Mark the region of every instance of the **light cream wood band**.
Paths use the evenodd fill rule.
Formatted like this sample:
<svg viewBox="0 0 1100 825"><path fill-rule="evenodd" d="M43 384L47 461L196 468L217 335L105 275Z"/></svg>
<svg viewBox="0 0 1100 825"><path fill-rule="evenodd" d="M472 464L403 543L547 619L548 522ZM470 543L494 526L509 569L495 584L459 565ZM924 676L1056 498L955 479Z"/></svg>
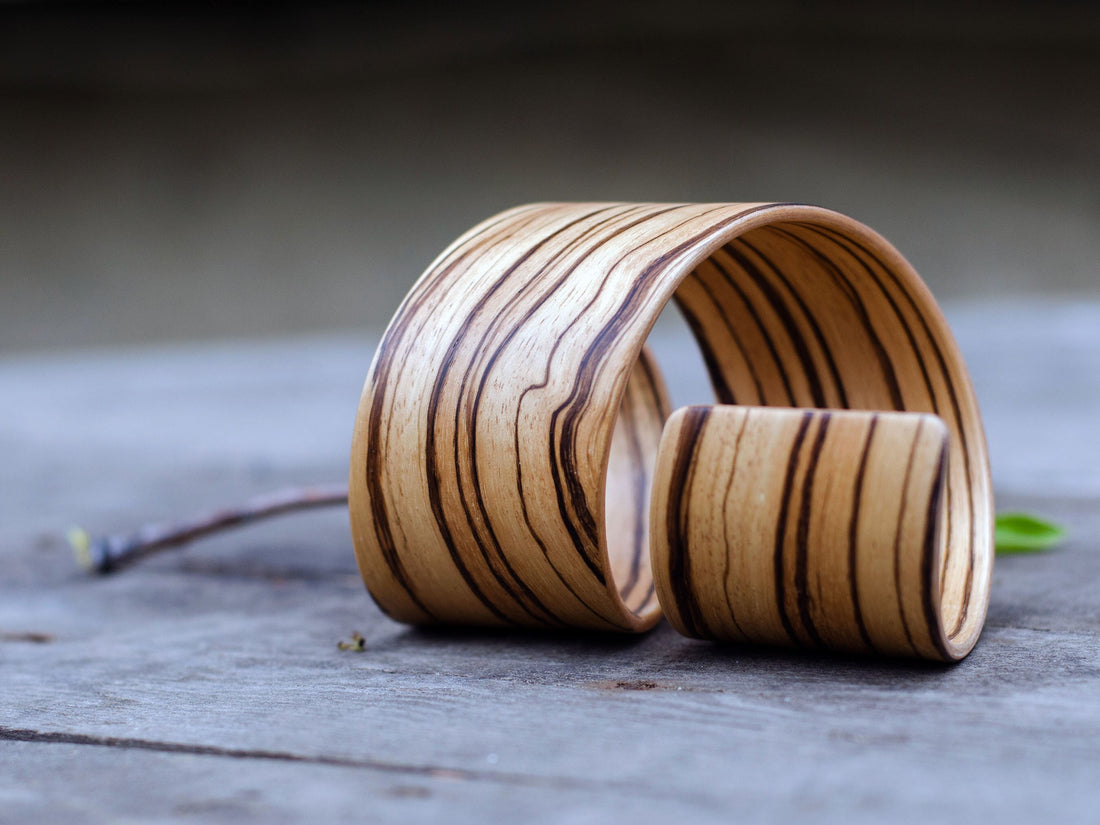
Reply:
<svg viewBox="0 0 1100 825"><path fill-rule="evenodd" d="M391 616L412 623L447 622L644 631L659 618L644 568L632 583L635 537L621 538L626 523L645 526L635 503L648 482L645 471L609 471L618 414L632 386L654 371L637 365L647 334L666 303L674 296L699 342L718 400L725 404L922 411L938 414L949 432L939 602L950 650L968 651L984 622L992 560L992 507L985 442L973 391L949 329L919 276L885 240L855 221L821 208L791 204L535 204L507 211L473 228L442 253L413 288L386 331L367 380L354 432L350 477L352 531L361 572L372 595ZM623 415L648 422L661 418L661 401L627 402ZM639 468L653 463L652 426L645 424L635 446ZM638 392L657 400L659 389Z"/></svg>

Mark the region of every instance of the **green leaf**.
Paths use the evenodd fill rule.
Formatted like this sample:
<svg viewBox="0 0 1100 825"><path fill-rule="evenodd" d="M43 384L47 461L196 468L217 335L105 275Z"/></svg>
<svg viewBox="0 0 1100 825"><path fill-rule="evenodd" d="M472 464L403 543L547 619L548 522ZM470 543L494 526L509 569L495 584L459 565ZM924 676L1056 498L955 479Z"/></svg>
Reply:
<svg viewBox="0 0 1100 825"><path fill-rule="evenodd" d="M995 547L998 554L1013 554L1039 552L1048 549L1060 541L1065 535L1064 528L1025 513L1008 513L995 516Z"/></svg>

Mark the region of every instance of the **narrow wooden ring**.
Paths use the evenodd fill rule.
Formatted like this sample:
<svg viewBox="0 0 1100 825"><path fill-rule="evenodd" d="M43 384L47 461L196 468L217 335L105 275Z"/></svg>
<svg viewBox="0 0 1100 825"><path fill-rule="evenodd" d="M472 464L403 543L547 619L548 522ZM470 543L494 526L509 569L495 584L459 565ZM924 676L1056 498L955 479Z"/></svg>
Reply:
<svg viewBox="0 0 1100 825"><path fill-rule="evenodd" d="M946 323L920 278L888 242L856 221L822 208L793 204L535 204L506 211L465 233L426 270L388 327L366 382L354 433L350 477L350 508L357 558L368 589L385 611L402 621L559 626L640 631L653 625L658 613L645 603L635 610L624 603L612 572L607 543L605 484L616 420L649 329L674 295L699 343L719 402L772 406L928 411L942 416L952 439L947 475L943 604L949 646L969 650L984 621L992 559L992 506L984 435L969 378ZM554 616L530 617L535 598Z"/></svg>
<svg viewBox="0 0 1100 825"><path fill-rule="evenodd" d="M678 409L670 419L660 445L652 499L652 556L658 597L669 622L685 635L714 640L789 645L954 661L962 652L951 648L940 601L949 431L937 415L913 413L782 409L718 405Z"/></svg>

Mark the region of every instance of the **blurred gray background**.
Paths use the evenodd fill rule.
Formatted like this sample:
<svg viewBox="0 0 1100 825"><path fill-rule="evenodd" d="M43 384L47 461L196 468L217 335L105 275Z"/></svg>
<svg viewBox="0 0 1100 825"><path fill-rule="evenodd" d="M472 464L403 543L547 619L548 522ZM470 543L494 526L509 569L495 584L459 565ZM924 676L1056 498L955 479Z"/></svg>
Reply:
<svg viewBox="0 0 1100 825"><path fill-rule="evenodd" d="M10 352L209 338L263 337L333 329L376 330L385 324L410 284L443 246L472 223L517 203L548 199L793 200L827 205L865 221L892 240L946 302L1100 298L1100 10L1088 3L920 4L792 2L587 2L549 4L408 3L231 5L0 3L0 350Z"/></svg>

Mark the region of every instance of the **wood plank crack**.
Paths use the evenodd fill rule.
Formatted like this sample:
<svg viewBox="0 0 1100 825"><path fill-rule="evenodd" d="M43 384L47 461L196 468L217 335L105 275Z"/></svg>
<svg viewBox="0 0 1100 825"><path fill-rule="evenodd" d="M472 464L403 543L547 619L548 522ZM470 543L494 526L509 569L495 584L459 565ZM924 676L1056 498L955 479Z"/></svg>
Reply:
<svg viewBox="0 0 1100 825"><path fill-rule="evenodd" d="M7 741L43 744L63 744L215 757L220 758L262 760L367 770L407 776L418 776L436 779L494 783L513 786L562 790L608 791L617 783L604 781L593 781L557 776L539 776L525 773L462 768L394 762L379 759L297 754L292 752L258 749L231 748L135 738L101 736L57 731L44 731L0 726L0 742ZM638 793L636 786L618 788L623 792Z"/></svg>

